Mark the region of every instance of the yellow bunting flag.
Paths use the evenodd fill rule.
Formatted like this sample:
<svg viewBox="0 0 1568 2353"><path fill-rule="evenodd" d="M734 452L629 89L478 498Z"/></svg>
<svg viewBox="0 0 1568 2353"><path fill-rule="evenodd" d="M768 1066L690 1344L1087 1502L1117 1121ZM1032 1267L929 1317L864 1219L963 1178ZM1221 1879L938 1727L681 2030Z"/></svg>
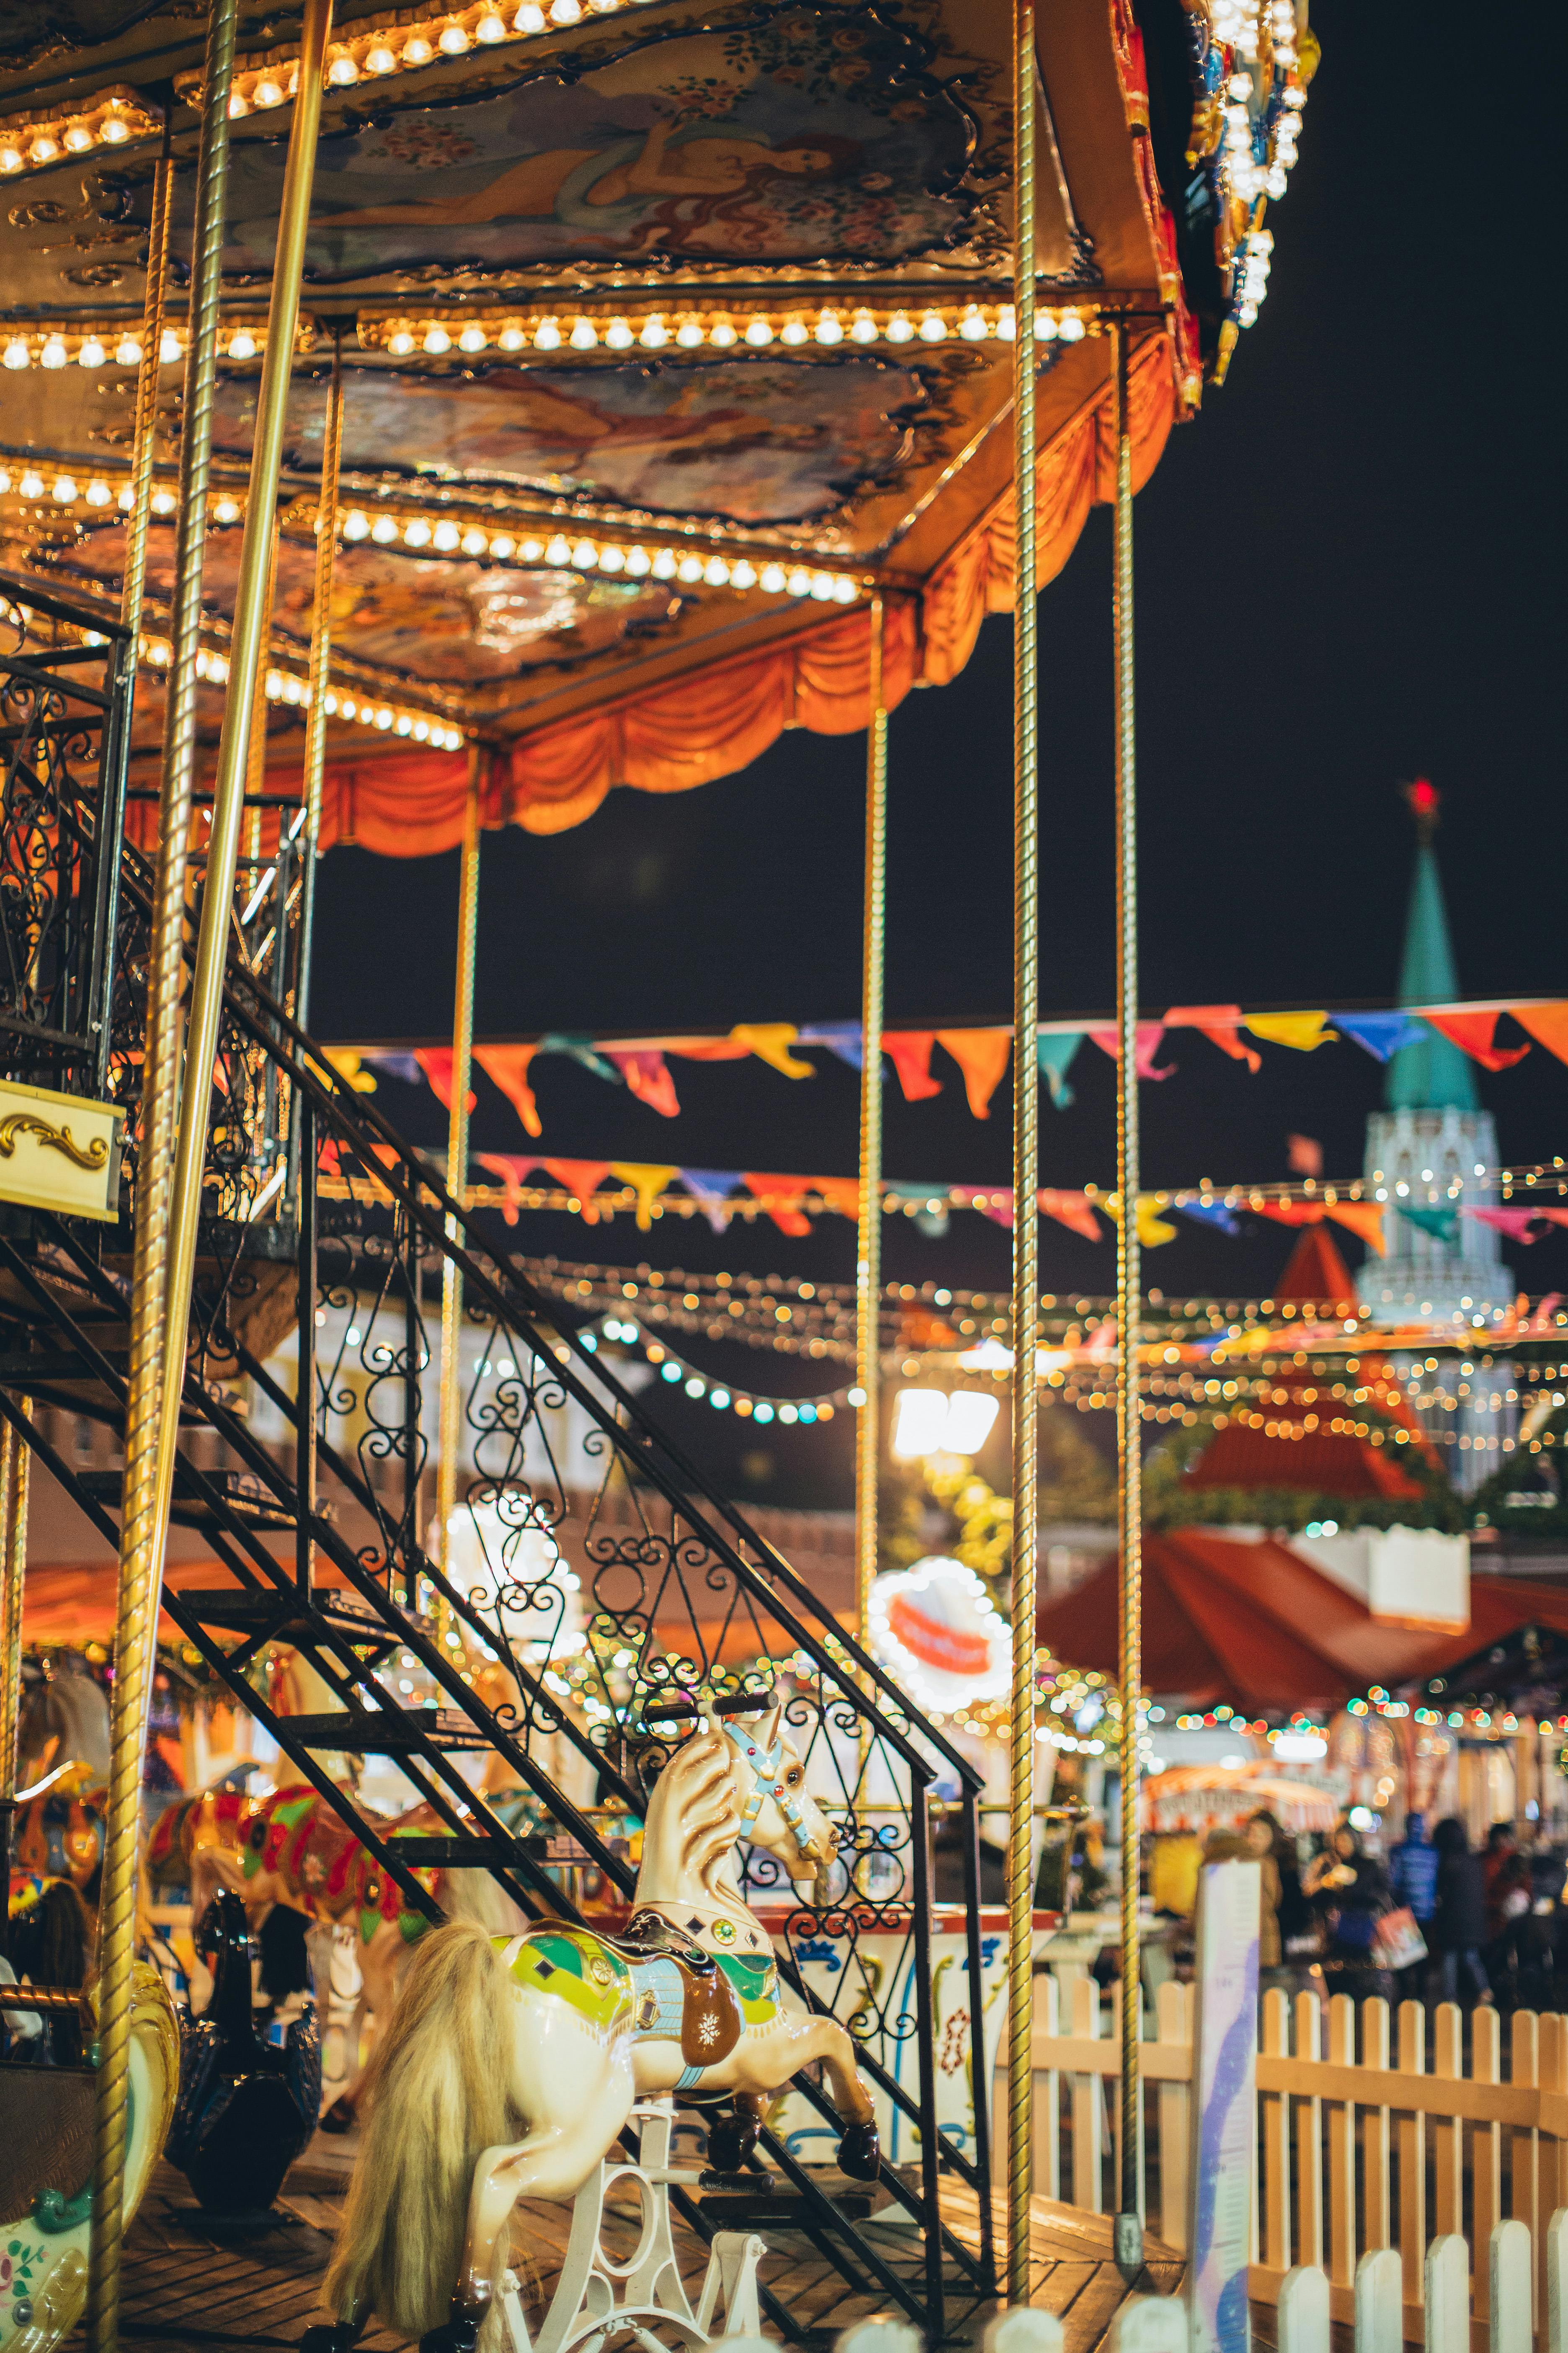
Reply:
<svg viewBox="0 0 1568 2353"><path fill-rule="evenodd" d="M1334 1040L1334 1033L1326 1029L1327 1014L1323 1011L1246 1016L1245 1026L1251 1033L1266 1040L1299 1050L1309 1051Z"/></svg>
<svg viewBox="0 0 1568 2353"><path fill-rule="evenodd" d="M730 1034L731 1039L792 1080L814 1077L817 1074L816 1064L791 1055L788 1050L799 1034L797 1025L784 1023L735 1024Z"/></svg>
<svg viewBox="0 0 1568 2353"><path fill-rule="evenodd" d="M1138 1195L1135 1207L1135 1224L1138 1240L1142 1248L1156 1248L1176 1238L1177 1228L1159 1215L1157 1198L1152 1195Z"/></svg>
<svg viewBox="0 0 1568 2353"><path fill-rule="evenodd" d="M367 1093L376 1091L377 1082L374 1071L363 1066L363 1056L359 1050L347 1048L329 1048L321 1050L321 1057L354 1092Z"/></svg>
<svg viewBox="0 0 1568 2353"><path fill-rule="evenodd" d="M653 1204L680 1173L675 1166L610 1163L609 1173L634 1190L637 1198L636 1222L639 1230L647 1231L651 1227L651 1211Z"/></svg>

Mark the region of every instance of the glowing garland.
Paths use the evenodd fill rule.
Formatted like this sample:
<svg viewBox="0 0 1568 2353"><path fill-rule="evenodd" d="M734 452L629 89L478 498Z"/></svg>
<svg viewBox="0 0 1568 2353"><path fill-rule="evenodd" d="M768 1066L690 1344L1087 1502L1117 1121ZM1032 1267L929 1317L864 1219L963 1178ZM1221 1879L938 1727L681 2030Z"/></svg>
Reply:
<svg viewBox="0 0 1568 2353"><path fill-rule="evenodd" d="M606 1316L596 1329L581 1330L577 1338L591 1353L596 1351L601 1339L628 1348L639 1348L647 1362L658 1369L665 1382L680 1385L685 1395L696 1401L704 1398L716 1411L731 1410L764 1427L776 1419L781 1424L809 1426L831 1421L837 1410L859 1402L858 1392L847 1387L811 1398L770 1398L705 1376L663 1344L647 1338L635 1323Z"/></svg>
<svg viewBox="0 0 1568 2353"><path fill-rule="evenodd" d="M115 87L76 107L0 118L0 176L12 177L61 162L72 162L100 148L116 149L158 134L163 126L161 115L148 109L136 90Z"/></svg>
<svg viewBox="0 0 1568 2353"><path fill-rule="evenodd" d="M24 372L36 365L50 372L74 365L91 370L139 368L143 354L141 322L123 321L58 324L47 320L27 323L13 320L0 328L0 365L12 372ZM239 363L259 356L268 345L268 322L264 313L232 319L219 330L216 345L219 355ZM173 365L184 361L189 333L180 322L165 323L159 348L160 365ZM309 353L315 343L314 321L300 319L296 336L296 353Z"/></svg>
<svg viewBox="0 0 1568 2353"><path fill-rule="evenodd" d="M608 315L550 311L447 313L361 319L360 345L397 356L475 356L488 349L574 359L602 349L613 353L711 349L721 351L784 348L926 344L1014 341L1015 316L1012 303L918 301L886 304L737 305L716 309L631 306ZM1092 331L1095 311L1081 306L1037 313L1037 336L1072 344Z"/></svg>

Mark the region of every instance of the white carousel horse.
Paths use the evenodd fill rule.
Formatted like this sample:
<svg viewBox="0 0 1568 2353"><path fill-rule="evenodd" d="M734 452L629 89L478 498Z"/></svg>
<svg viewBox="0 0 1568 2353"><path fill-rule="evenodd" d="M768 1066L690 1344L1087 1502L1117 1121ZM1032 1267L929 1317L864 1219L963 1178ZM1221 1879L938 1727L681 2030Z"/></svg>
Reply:
<svg viewBox="0 0 1568 2353"><path fill-rule="evenodd" d="M804 1787L804 1771L775 1706L759 1721L700 1725L667 1764L649 1801L636 1905L624 1943L562 1921L503 1940L458 1922L432 1932L417 1945L390 2028L370 2063L371 2109L325 2290L339 2323L307 2332L300 2353L347 2353L371 2308L394 2332L424 2337L424 2353L473 2353L506 2263L506 2224L519 2199L572 2200L620 2134L637 2095L684 2091L731 2092L747 2106L820 2059L845 2127L837 2158L845 2172L874 2179L880 2163L871 2101L856 2071L852 2038L835 2019L784 2009L769 1936L744 1901L734 1863L741 1835L779 1860L793 1881L813 1881L833 1858L837 1838Z"/></svg>

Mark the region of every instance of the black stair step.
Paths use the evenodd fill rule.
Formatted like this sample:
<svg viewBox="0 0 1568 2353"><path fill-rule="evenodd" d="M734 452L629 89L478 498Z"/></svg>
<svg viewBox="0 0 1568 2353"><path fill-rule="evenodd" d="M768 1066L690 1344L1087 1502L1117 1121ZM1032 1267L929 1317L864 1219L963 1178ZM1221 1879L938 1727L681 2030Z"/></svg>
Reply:
<svg viewBox="0 0 1568 2353"><path fill-rule="evenodd" d="M296 1525L295 1514L274 1497L262 1492L245 1473L223 1472L204 1474L222 1496L225 1509L221 1510L204 1497L174 1493L170 1514L173 1524L197 1530L220 1529L231 1520L263 1533L292 1533ZM89 1495L119 1511L122 1508L123 1470L116 1468L105 1471L83 1471L77 1473L78 1482Z"/></svg>
<svg viewBox="0 0 1568 2353"><path fill-rule="evenodd" d="M347 1710L317 1715L292 1715L281 1720L284 1731L295 1744L307 1748L325 1748L357 1754L400 1754L414 1751L426 1742L447 1750L489 1751L490 1744L469 1720L453 1711L424 1708L402 1710Z"/></svg>
<svg viewBox="0 0 1568 2353"><path fill-rule="evenodd" d="M793 2189L782 2186L774 2191L761 2184L754 2191L704 2191L700 2203L704 2220L724 2229L770 2228L775 2230L820 2228L823 2220L819 2207ZM881 2203L872 2188L862 2190L825 2191L826 2201L840 2217L856 2221L868 2220Z"/></svg>
<svg viewBox="0 0 1568 2353"><path fill-rule="evenodd" d="M328 1631L342 1636L372 1654L371 1663L377 1663L405 1637L349 1598L313 1591L309 1607L302 1606L298 1595L280 1591L229 1589L181 1592L181 1605L203 1625L245 1634L262 1632L296 1645L319 1640Z"/></svg>
<svg viewBox="0 0 1568 2353"><path fill-rule="evenodd" d="M511 1867L543 1848L544 1841L489 1835L454 1836L400 1836L388 1841L389 1850L399 1861L412 1867Z"/></svg>

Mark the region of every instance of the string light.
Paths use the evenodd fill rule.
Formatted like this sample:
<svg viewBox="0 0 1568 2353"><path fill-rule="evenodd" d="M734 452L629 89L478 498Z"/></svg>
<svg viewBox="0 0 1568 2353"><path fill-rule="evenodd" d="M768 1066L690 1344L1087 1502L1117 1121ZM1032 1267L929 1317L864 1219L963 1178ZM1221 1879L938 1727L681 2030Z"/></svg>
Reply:
<svg viewBox="0 0 1568 2353"><path fill-rule="evenodd" d="M139 370L142 355L141 331L121 322L55 323L46 320L12 320L5 323L0 358L7 368L19 372L36 364L51 370L75 364L88 369ZM219 328L216 343L218 355L240 363L258 356L267 348L268 330L265 313L233 318ZM184 360L188 342L188 324L176 320L164 326L160 345L160 365L173 365ZM302 316L296 331L295 352L308 354L315 345L315 322Z"/></svg>
<svg viewBox="0 0 1568 2353"><path fill-rule="evenodd" d="M952 299L889 305L827 303L787 309L738 306L715 310L633 306L616 311L498 311L360 317L361 347L399 357L444 356L455 348L466 354L521 353L575 363L586 353L711 349L717 351L859 347L1013 341L1016 317L1012 303L955 302ZM1098 314L1092 307L1077 306L1037 313L1037 334L1042 342L1075 343L1091 332Z"/></svg>
<svg viewBox="0 0 1568 2353"><path fill-rule="evenodd" d="M329 715L357 723L377 732L442 749L458 750L464 741L462 731L428 712L386 702L374 696L363 696L340 689L327 691L323 704ZM309 709L310 702L310 680L289 671L268 668L263 681L266 699L293 708ZM226 683L230 670L226 655L203 648L196 657L197 676L215 684ZM141 659L156 670L167 669L173 657L169 639L145 635L139 640Z"/></svg>
<svg viewBox="0 0 1568 2353"><path fill-rule="evenodd" d="M0 177L13 177L61 162L73 162L94 150L121 148L158 134L163 129L163 116L148 108L134 90L116 89L100 93L79 108L0 118Z"/></svg>
<svg viewBox="0 0 1568 2353"><path fill-rule="evenodd" d="M627 1349L636 1348L664 1380L695 1400L705 1400L714 1410L733 1412L764 1426L775 1420L785 1426L810 1426L830 1422L847 1402L847 1386L813 1398L783 1399L763 1396L703 1374L663 1343L648 1338L636 1323L614 1316L604 1319L595 1328L580 1331L578 1339L593 1354L602 1340Z"/></svg>
<svg viewBox="0 0 1568 2353"><path fill-rule="evenodd" d="M352 507L342 516L342 537L350 544L365 541L500 564L594 572L613 578L717 587L847 606L862 593L861 584L852 575L778 562L752 563L748 559L635 541L626 543L579 532L493 529L464 516L427 510L412 512L379 503L374 512ZM315 509L301 510L313 528Z"/></svg>

